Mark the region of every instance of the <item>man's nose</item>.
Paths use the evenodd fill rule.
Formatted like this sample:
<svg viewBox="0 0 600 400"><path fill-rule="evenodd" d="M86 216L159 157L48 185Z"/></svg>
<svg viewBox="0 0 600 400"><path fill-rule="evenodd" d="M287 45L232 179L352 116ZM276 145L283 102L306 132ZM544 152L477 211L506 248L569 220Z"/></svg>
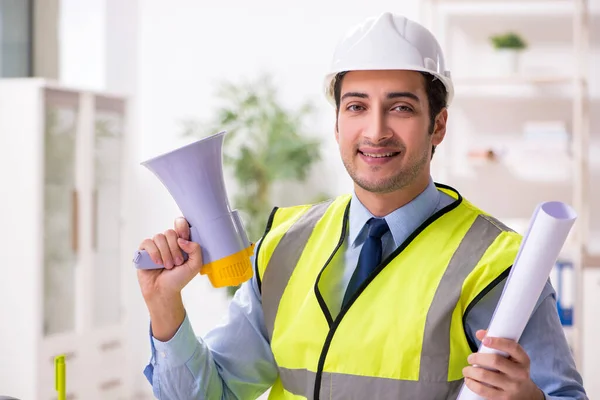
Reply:
<svg viewBox="0 0 600 400"><path fill-rule="evenodd" d="M365 137L369 139L371 142L376 143L388 139L392 136L392 133L388 126L386 114L382 107L376 106L371 108L371 111L369 115L369 123L367 128L365 131Z"/></svg>

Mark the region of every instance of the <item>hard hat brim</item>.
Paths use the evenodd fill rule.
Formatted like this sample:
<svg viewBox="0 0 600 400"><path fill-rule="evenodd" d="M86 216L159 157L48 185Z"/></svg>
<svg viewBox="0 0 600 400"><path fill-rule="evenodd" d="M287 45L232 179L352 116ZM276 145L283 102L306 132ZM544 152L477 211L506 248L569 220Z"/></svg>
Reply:
<svg viewBox="0 0 600 400"><path fill-rule="evenodd" d="M323 85L326 99L331 105L336 106L334 95L334 89L336 78L340 73L356 71L379 71L402 70L420 72L431 74L442 82L447 92L446 102L446 106L449 107L454 97L454 89L452 81L449 77L432 71L429 69L422 67L415 66L400 69L396 68L392 69L370 68L353 69L346 71L341 71L329 72L324 79Z"/></svg>

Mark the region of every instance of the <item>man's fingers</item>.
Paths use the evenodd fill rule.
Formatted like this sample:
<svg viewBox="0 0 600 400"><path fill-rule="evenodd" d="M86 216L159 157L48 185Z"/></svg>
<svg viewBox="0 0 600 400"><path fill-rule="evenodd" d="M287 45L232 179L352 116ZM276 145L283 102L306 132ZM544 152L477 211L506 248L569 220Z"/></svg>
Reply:
<svg viewBox="0 0 600 400"><path fill-rule="evenodd" d="M160 253L159 249L158 248L152 239L148 238L143 241L139 246L139 250L145 250L149 255L152 260L155 264L162 265L163 263Z"/></svg>
<svg viewBox="0 0 600 400"><path fill-rule="evenodd" d="M476 333L476 338L481 341L484 339L486 334L487 334L487 330L478 330Z"/></svg>
<svg viewBox="0 0 600 400"><path fill-rule="evenodd" d="M499 398L502 393L503 392L494 387L487 386L480 382L471 378L465 378L465 383L468 388L473 392L478 395L487 399Z"/></svg>
<svg viewBox="0 0 600 400"><path fill-rule="evenodd" d="M476 365L485 368L498 371L502 373L512 377L514 374L515 367L519 367L516 363L498 354L474 353L468 357L467 361L472 365Z"/></svg>
<svg viewBox="0 0 600 400"><path fill-rule="evenodd" d="M183 254L177 242L178 234L173 230L166 230L165 234L171 254L173 258L174 265L178 266L179 265L183 264L184 260L183 258Z"/></svg>
<svg viewBox="0 0 600 400"><path fill-rule="evenodd" d="M478 367L468 366L463 369L463 374L465 378L469 378L488 386L491 386L496 389L499 390L507 384L507 377L499 372L491 371L482 367Z"/></svg>
<svg viewBox="0 0 600 400"><path fill-rule="evenodd" d="M498 350L507 354L511 358L518 363L529 365L530 360L527 354L524 350L516 341L509 339L500 338L492 337L486 337L483 341L484 345L489 348Z"/></svg>
<svg viewBox="0 0 600 400"><path fill-rule="evenodd" d="M163 261L163 264L166 269L172 269L174 264L169 245L166 238L164 234L158 234L154 236L153 240L160 252L161 257Z"/></svg>
<svg viewBox="0 0 600 400"><path fill-rule="evenodd" d="M179 237L189 241L190 238L190 230L189 225L186 219L182 217L180 217L175 219L174 225L174 229Z"/></svg>
<svg viewBox="0 0 600 400"><path fill-rule="evenodd" d="M195 273L199 272L202 265L202 259L201 248L199 244L197 243L185 240L186 239L179 238L178 241L179 246L188 254L188 260L186 263L193 269Z"/></svg>

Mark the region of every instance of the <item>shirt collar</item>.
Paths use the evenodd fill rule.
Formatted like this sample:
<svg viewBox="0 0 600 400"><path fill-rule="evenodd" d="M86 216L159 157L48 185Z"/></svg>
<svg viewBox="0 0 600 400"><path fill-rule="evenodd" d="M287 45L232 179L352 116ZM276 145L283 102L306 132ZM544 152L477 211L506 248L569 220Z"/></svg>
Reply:
<svg viewBox="0 0 600 400"><path fill-rule="evenodd" d="M432 179L430 177L430 182L424 191L411 201L405 205L395 210L384 217L389 227L396 246L397 247L420 225L434 212L440 201L441 196ZM349 213L349 242L353 247L358 244L356 241L361 235L369 219L374 217L372 213L362 204L353 191Z"/></svg>

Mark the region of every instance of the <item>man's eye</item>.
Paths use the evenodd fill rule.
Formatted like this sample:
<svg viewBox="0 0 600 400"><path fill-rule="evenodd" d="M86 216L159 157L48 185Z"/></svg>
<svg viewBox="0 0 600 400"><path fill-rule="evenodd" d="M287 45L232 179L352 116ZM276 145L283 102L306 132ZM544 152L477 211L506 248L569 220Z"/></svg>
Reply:
<svg viewBox="0 0 600 400"><path fill-rule="evenodd" d="M360 111L364 109L362 106L354 104L347 106L347 110L352 111Z"/></svg>
<svg viewBox="0 0 600 400"><path fill-rule="evenodd" d="M412 112L412 108L411 108L407 106L398 106L394 108L394 110L402 112Z"/></svg>

